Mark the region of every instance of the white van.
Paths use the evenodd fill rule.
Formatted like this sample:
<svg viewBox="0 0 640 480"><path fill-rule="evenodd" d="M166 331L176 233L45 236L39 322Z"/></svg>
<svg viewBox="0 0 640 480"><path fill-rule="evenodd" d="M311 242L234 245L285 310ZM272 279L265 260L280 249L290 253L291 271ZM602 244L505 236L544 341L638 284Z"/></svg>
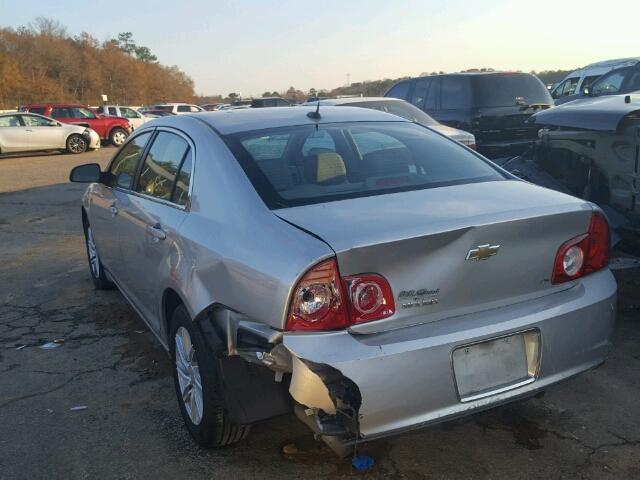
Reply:
<svg viewBox="0 0 640 480"><path fill-rule="evenodd" d="M610 60L594 63L573 72L568 75L551 91L551 95L554 100L555 105L559 105L574 100L583 96L585 87L589 87L596 79L614 69L628 66L632 66L640 62L640 57L628 58Z"/></svg>

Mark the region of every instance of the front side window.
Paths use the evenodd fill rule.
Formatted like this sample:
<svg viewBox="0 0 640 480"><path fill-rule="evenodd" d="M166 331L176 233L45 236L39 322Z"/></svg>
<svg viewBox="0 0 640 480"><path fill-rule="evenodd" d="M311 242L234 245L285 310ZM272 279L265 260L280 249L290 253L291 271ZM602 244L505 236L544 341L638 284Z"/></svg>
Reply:
<svg viewBox="0 0 640 480"><path fill-rule="evenodd" d="M465 77L441 77L441 109L467 109L471 107L471 97L469 79Z"/></svg>
<svg viewBox="0 0 640 480"><path fill-rule="evenodd" d="M570 78L561 83L553 92L551 96L555 99L575 94L576 92L576 88L580 79L579 77L573 77L575 78Z"/></svg>
<svg viewBox="0 0 640 480"><path fill-rule="evenodd" d="M139 118L139 116L134 110L130 108L123 107L120 109L122 116L122 117L127 118L134 119Z"/></svg>
<svg viewBox="0 0 640 480"><path fill-rule="evenodd" d="M33 127L43 127L56 126L57 122L51 120L46 118L33 115L23 115L22 118L26 126Z"/></svg>
<svg viewBox="0 0 640 480"><path fill-rule="evenodd" d="M51 116L54 118L71 118L71 113L68 108L60 107L53 107L52 110Z"/></svg>
<svg viewBox="0 0 640 480"><path fill-rule="evenodd" d="M188 143L181 137L172 133L160 131L155 139L145 159L140 175L136 191L164 200L171 201L176 178L185 157L189 149Z"/></svg>
<svg viewBox="0 0 640 480"><path fill-rule="evenodd" d="M112 179L111 184L121 188L128 189L132 188L138 166L146 145L152 132L146 132L137 136L127 143L113 160L109 169Z"/></svg>
<svg viewBox="0 0 640 480"><path fill-rule="evenodd" d="M0 127L19 127L23 125L21 125L17 115L11 115L7 116L0 116Z"/></svg>
<svg viewBox="0 0 640 480"><path fill-rule="evenodd" d="M624 80L625 76L630 69L628 68L624 68L610 73L602 77L593 84L591 91L593 95L604 95L617 93L620 89Z"/></svg>
<svg viewBox="0 0 640 480"><path fill-rule="evenodd" d="M259 194L268 206L274 209L351 198L442 186L505 179L500 173L481 158L465 149L455 142L415 123L392 122L361 122L281 127L276 129L237 133L223 137ZM308 148L309 143L322 140L322 147Z"/></svg>
<svg viewBox="0 0 640 480"><path fill-rule="evenodd" d="M392 87L384 96L389 97L397 98L405 100L407 99L408 92L409 90L410 82L402 82Z"/></svg>

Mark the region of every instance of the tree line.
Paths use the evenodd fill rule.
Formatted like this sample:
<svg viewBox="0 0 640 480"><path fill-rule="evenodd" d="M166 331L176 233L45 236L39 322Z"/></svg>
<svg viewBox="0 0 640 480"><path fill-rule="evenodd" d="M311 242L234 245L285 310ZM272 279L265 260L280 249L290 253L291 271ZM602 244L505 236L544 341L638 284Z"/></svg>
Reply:
<svg viewBox="0 0 640 480"><path fill-rule="evenodd" d="M194 101L194 84L191 78L175 66L164 66L159 63L148 47L137 45L130 32L123 32L116 38L101 42L86 32L73 36L69 35L65 27L55 20L38 17L33 24L16 28L0 28L0 109L10 109L26 103L41 102L76 102L93 105L102 104L101 95L106 93L110 103L138 105L143 105L168 101Z"/></svg>

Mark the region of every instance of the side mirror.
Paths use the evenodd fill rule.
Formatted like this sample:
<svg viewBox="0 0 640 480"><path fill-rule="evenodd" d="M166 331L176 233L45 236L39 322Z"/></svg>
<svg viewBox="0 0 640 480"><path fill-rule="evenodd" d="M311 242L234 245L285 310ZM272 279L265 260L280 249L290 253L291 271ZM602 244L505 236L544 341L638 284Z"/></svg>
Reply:
<svg viewBox="0 0 640 480"><path fill-rule="evenodd" d="M96 163L92 163L74 167L71 171L69 178L71 182L88 183L100 182L102 178L102 174L101 172L100 165Z"/></svg>

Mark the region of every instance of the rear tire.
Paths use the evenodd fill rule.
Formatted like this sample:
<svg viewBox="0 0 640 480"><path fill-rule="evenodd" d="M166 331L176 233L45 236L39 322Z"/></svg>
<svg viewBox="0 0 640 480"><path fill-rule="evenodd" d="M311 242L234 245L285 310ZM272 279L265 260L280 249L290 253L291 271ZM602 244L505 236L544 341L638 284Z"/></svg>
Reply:
<svg viewBox="0 0 640 480"><path fill-rule="evenodd" d="M96 289L105 290L112 289L116 286L109 279L103 266L96 247L93 235L93 231L87 220L84 224L85 242L91 277Z"/></svg>
<svg viewBox="0 0 640 480"><path fill-rule="evenodd" d="M250 425L235 425L229 421L219 395L219 382L215 356L207 346L199 330L194 324L184 306L180 304L175 310L171 318L169 343L176 394L180 410L186 427L193 438L200 446L218 448L233 444L245 438L249 432Z"/></svg>
<svg viewBox="0 0 640 480"><path fill-rule="evenodd" d="M124 144L129 135L125 129L119 127L115 127L111 132L109 138L110 143L115 146L119 147Z"/></svg>
<svg viewBox="0 0 640 480"><path fill-rule="evenodd" d="M68 137L66 144L66 152L73 154L78 154L86 152L88 148L88 143L86 139L81 135L77 134L73 134Z"/></svg>

